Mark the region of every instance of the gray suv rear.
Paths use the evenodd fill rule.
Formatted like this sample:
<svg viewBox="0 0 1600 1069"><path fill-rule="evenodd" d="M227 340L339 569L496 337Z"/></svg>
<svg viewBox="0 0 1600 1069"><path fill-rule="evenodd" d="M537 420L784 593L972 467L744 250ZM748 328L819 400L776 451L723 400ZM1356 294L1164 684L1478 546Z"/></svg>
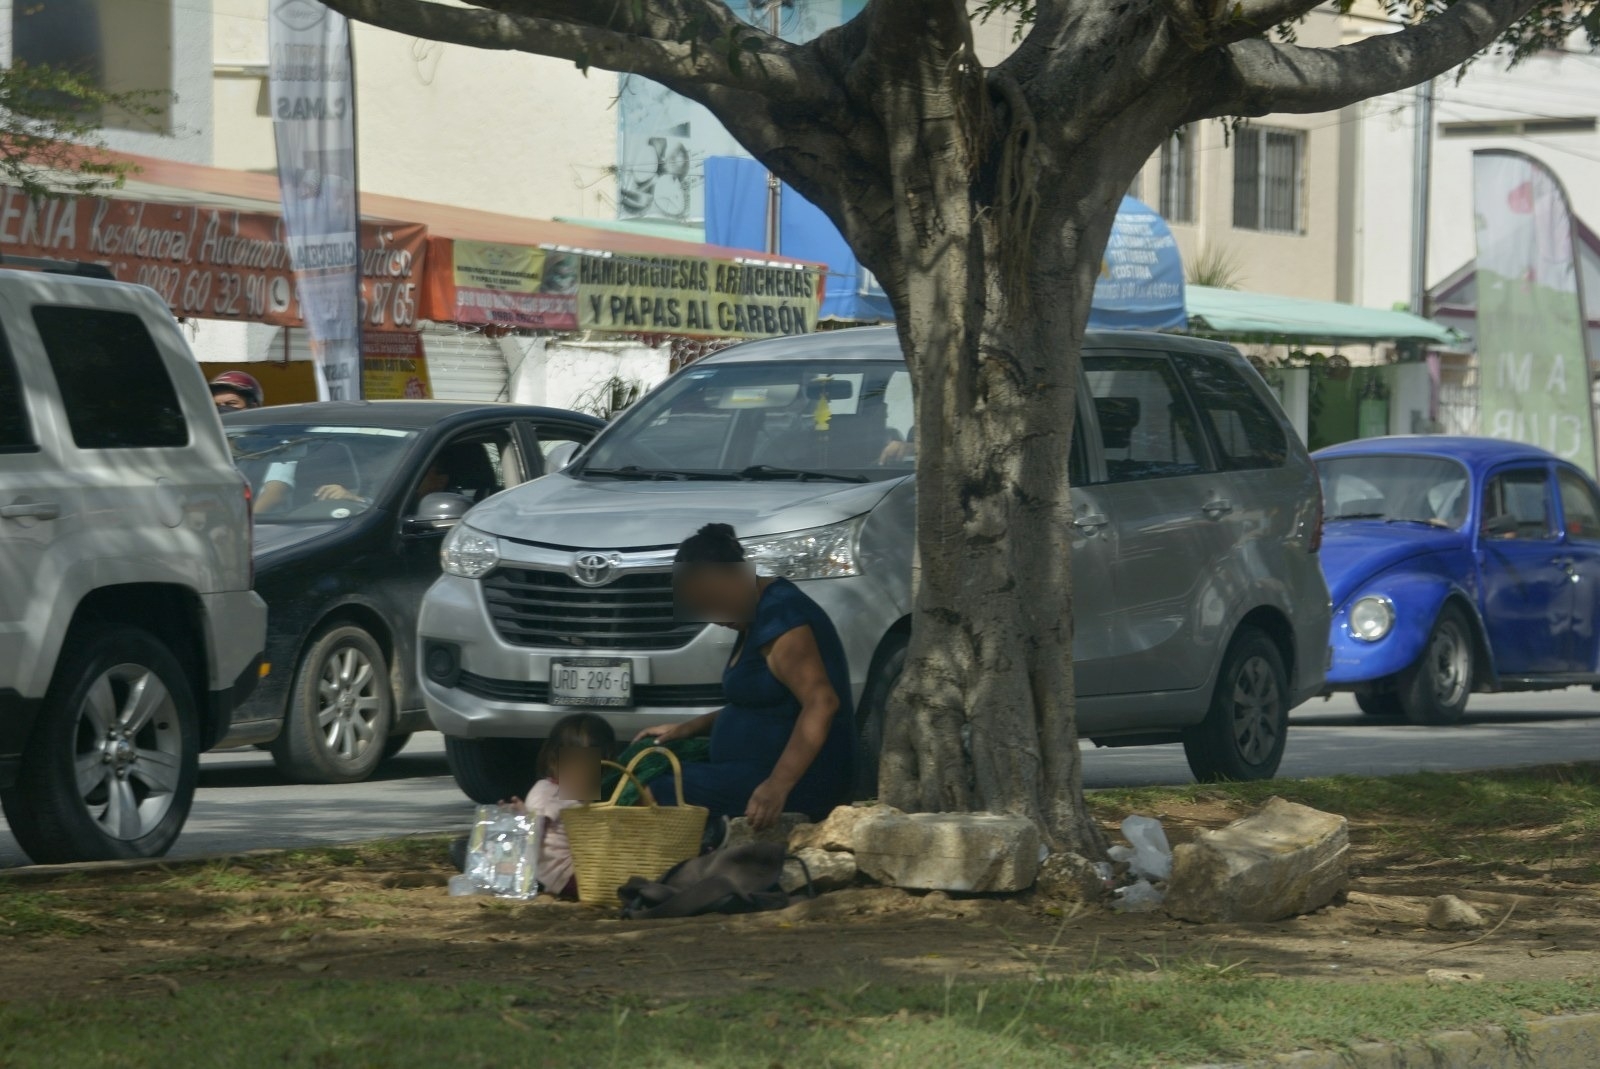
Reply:
<svg viewBox="0 0 1600 1069"><path fill-rule="evenodd" d="M418 625L426 701L465 793L486 802L525 786L527 749L506 740L535 740L573 707L597 707L624 733L716 708L733 632L673 619L670 564L675 544L706 521L731 522L760 566L799 582L834 618L850 656L864 756L875 756L885 702L904 663L910 629L915 447L910 380L892 329L860 329L741 345L689 365L629 410L566 470L504 493L473 510L444 544L444 575L426 596ZM1318 482L1306 452L1257 373L1231 346L1160 335L1106 333L1087 337L1071 466L1078 712L1080 733L1103 746L1182 742L1199 778L1268 778L1281 760L1289 709L1319 691L1325 667L1330 604L1317 559L1322 517Z"/></svg>

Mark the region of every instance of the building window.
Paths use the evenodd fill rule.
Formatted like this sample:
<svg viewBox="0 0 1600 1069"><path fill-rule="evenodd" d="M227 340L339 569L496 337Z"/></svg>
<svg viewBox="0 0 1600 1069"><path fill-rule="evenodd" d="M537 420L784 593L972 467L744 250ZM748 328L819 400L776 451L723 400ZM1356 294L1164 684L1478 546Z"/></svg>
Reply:
<svg viewBox="0 0 1600 1069"><path fill-rule="evenodd" d="M1264 127L1245 127L1234 134L1234 227L1241 229L1293 233L1300 232L1300 207L1305 136L1304 132Z"/></svg>
<svg viewBox="0 0 1600 1069"><path fill-rule="evenodd" d="M144 130L169 128L173 74L172 9L177 0L50 0L29 2L15 0L11 7L12 61L69 72L95 87L113 93L141 93L150 95L147 105L161 109L162 115L130 115L115 107L96 117L101 124L111 128ZM73 102L61 95L49 101L59 107Z"/></svg>
<svg viewBox="0 0 1600 1069"><path fill-rule="evenodd" d="M1189 223L1195 222L1194 185L1194 127L1186 127L1171 136L1163 145L1160 152L1160 214L1170 222Z"/></svg>

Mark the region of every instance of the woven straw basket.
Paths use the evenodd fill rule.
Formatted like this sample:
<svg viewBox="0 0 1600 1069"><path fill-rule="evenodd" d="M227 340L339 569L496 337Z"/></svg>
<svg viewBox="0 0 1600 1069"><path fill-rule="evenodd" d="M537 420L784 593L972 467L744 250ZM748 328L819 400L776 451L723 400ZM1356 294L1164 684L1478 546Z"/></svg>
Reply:
<svg viewBox="0 0 1600 1069"><path fill-rule="evenodd" d="M617 889L635 875L654 880L680 862L699 855L708 809L684 804L682 768L677 756L664 747L639 752L624 771L609 801L569 808L561 814L573 856L579 900L588 905L617 906ZM654 752L666 756L673 768L677 806L660 806L634 775L635 765ZM641 806L619 806L616 801L629 779L639 788Z"/></svg>

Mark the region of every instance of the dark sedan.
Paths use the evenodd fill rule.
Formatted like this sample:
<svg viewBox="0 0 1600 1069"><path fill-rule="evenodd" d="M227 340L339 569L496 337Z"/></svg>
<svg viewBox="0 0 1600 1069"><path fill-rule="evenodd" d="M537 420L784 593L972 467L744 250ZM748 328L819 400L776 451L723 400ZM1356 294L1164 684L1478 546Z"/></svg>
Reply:
<svg viewBox="0 0 1600 1069"><path fill-rule="evenodd" d="M419 401L295 404L231 414L223 420L238 464L254 490L256 589L270 606L266 655L270 669L250 702L235 712L231 741L267 745L283 773L306 782L360 781L403 746L412 732L429 726L417 679L414 640L420 598L438 575L441 536L474 504L502 490L555 470L605 424L581 413L530 406Z"/></svg>

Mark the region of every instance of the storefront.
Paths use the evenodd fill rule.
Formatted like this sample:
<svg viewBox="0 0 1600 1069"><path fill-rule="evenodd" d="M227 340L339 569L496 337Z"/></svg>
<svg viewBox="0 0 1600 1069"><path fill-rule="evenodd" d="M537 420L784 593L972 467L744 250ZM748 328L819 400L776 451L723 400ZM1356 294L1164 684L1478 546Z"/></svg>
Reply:
<svg viewBox="0 0 1600 1069"><path fill-rule="evenodd" d="M363 197L362 310L365 395L370 399L425 396L474 402L533 398L560 407L616 378L664 375L673 338L710 343L815 331L824 282L820 268L791 261L752 260L732 251L659 237L497 215L402 199ZM202 365L209 371L246 362L262 381L271 404L314 399L311 357L272 177L130 157L138 172L111 198L29 199L21 190L0 186L0 254L102 263L120 280L148 285L163 296L186 328ZM536 381L542 368L561 368L557 380ZM583 377L583 361L594 363L593 383Z"/></svg>

